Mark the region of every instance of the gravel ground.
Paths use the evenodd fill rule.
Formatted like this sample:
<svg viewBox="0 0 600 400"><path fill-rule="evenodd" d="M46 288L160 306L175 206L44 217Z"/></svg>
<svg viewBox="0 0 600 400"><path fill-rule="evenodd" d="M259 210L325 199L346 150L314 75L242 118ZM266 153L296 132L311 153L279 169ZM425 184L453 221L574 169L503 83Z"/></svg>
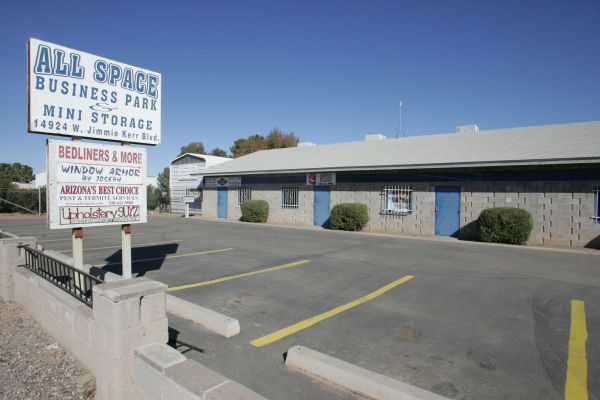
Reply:
<svg viewBox="0 0 600 400"><path fill-rule="evenodd" d="M56 343L40 326L15 303L5 303L0 300L0 400L71 399L93 399L95 390L95 380L92 374Z"/></svg>

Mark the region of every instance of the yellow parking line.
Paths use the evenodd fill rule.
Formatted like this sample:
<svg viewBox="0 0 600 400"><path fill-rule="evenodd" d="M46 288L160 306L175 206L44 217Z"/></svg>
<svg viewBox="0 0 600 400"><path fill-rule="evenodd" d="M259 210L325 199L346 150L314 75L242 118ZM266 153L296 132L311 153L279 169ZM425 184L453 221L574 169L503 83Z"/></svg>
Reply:
<svg viewBox="0 0 600 400"><path fill-rule="evenodd" d="M251 341L250 344L256 347L261 347L272 343L292 334L316 324L326 319L374 299L394 288L414 278L414 275L407 275L395 281L394 281L383 287L358 299L328 311L292 325L257 339Z"/></svg>
<svg viewBox="0 0 600 400"><path fill-rule="evenodd" d="M222 248L224 249L219 249L200 252L185 254L166 255L166 256L150 258L145 259L133 260L132 263L136 263L150 261L169 259L176 258L193 256L209 254L233 250L233 248ZM109 263L101 265L95 265L101 268L108 266L115 265L120 265L122 262L112 262L114 263Z"/></svg>
<svg viewBox="0 0 600 400"><path fill-rule="evenodd" d="M202 282L180 285L168 288L168 292L176 291L193 288L210 285L223 282L258 274L275 271L287 268L289 268L305 264L310 262L310 260L302 260L290 263L249 272L235 275L228 276Z"/></svg>
<svg viewBox="0 0 600 400"><path fill-rule="evenodd" d="M580 300L571 300L571 317L568 360L567 367L567 374L565 388L565 400L588 400L587 372L586 343L588 335L586 325L585 308L585 303Z"/></svg>
<svg viewBox="0 0 600 400"><path fill-rule="evenodd" d="M155 242L147 243L141 243L134 246L131 248L136 248L149 245L155 245L173 243L178 243L178 241L176 240L172 240L170 241ZM93 248L84 248L84 251L98 250L105 249L121 248L123 246L119 245L114 246L97 247ZM72 252L72 249L66 249L64 250L59 250L57 251L63 253L68 252Z"/></svg>
<svg viewBox="0 0 600 400"><path fill-rule="evenodd" d="M111 238L121 237L121 235L109 235L107 236L84 236L84 240L87 239ZM39 241L39 243L59 242L62 241L70 241L72 240L71 236L70 238L45 240ZM133 233L132 236L136 236L141 235L140 233Z"/></svg>

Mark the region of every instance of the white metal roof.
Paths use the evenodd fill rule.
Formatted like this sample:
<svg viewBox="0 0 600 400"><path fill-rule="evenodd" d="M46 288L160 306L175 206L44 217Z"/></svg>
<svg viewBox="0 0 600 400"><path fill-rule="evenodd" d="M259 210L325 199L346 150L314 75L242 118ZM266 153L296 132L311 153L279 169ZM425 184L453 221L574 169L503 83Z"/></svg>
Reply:
<svg viewBox="0 0 600 400"><path fill-rule="evenodd" d="M202 173L206 176L227 175L245 175L275 173L393 169L411 169L428 168L556 164L600 162L600 121L589 122L501 129L464 133L455 133L417 136L371 141L352 142L259 151L207 169Z"/></svg>
<svg viewBox="0 0 600 400"><path fill-rule="evenodd" d="M197 158L203 159L205 161L206 165L206 166L210 166L230 161L232 160L231 158L215 156L196 153L184 153L175 158L171 163L171 164L180 159L187 156L191 156Z"/></svg>

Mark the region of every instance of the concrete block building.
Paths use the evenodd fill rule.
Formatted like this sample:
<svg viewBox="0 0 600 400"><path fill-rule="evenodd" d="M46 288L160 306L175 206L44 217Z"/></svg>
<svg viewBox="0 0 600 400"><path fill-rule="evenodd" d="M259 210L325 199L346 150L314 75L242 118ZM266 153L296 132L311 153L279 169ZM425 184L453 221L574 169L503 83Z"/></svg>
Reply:
<svg viewBox="0 0 600 400"><path fill-rule="evenodd" d="M306 144L293 148L260 151L205 170L203 215L214 218L239 219L241 215L239 205L245 199L265 199L270 205L268 222L278 224L327 226L331 206L346 202L368 204L370 221L364 230L412 236L453 236L469 239L476 236L476 220L483 209L493 207L521 207L533 214L534 226L529 244L536 245L600 248L599 192L600 184L600 122L578 123L480 131L476 125L458 127L455 133L386 139L383 135L367 135L365 141L322 145Z"/></svg>
<svg viewBox="0 0 600 400"><path fill-rule="evenodd" d="M170 192L171 212L185 213L185 203L183 199L184 196L194 196L195 200L190 206L190 212L200 213L202 210L202 170L232 160L229 158L191 153L186 153L179 156L170 163Z"/></svg>

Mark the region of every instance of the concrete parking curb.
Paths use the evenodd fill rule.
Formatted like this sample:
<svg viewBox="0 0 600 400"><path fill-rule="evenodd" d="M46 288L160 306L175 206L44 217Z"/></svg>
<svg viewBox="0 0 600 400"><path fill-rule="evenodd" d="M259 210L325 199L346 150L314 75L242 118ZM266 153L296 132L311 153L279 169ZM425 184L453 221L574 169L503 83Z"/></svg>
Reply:
<svg viewBox="0 0 600 400"><path fill-rule="evenodd" d="M166 294L166 306L167 312L185 319L188 319L202 326L211 331L227 338L240 334L240 325L238 320L226 316L222 314L182 299L172 295Z"/></svg>
<svg viewBox="0 0 600 400"><path fill-rule="evenodd" d="M556 252L570 254L577 254L591 256L600 256L599 249L587 248L554 247L535 245L516 245L499 243L483 242L472 240L461 240L453 237L441 236L412 236L369 231L347 231L326 229L321 227L296 225L287 225L271 223L261 223L260 226L265 227L283 229L289 229L309 231L324 232L334 235L362 235L384 237L402 240L413 240L471 246L486 246L548 252ZM222 223L225 224L247 224L249 223L236 220L217 219L201 216L196 216L188 220L192 221L195 220ZM167 214L154 215L154 216L168 218L180 218L175 216Z"/></svg>
<svg viewBox="0 0 600 400"><path fill-rule="evenodd" d="M134 382L142 399L163 400L267 400L265 397L238 383L195 361L188 359L175 350L162 343L153 343L147 346L136 349L133 356Z"/></svg>
<svg viewBox="0 0 600 400"><path fill-rule="evenodd" d="M295 368L328 381L346 389L369 397L378 400L449 400L444 397L376 373L316 351L300 346L294 346L288 351L286 359L286 366Z"/></svg>

